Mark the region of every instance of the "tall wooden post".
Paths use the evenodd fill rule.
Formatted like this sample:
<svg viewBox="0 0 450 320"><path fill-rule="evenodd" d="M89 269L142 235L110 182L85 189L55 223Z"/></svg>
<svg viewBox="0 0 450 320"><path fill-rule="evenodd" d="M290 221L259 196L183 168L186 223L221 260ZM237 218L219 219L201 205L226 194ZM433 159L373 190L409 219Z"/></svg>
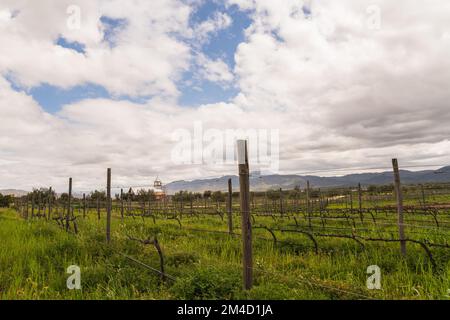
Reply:
<svg viewBox="0 0 450 320"><path fill-rule="evenodd" d="M358 198L359 212L361 221L363 224L363 220L362 203L362 190L361 185L362 184L358 183Z"/></svg>
<svg viewBox="0 0 450 320"><path fill-rule="evenodd" d="M249 180L249 168L248 157L247 140L237 140L239 177L240 187L240 201L242 225L243 253L243 279L244 289L247 290L252 289L253 279L252 243L252 232L250 212L250 200L249 195L250 191Z"/></svg>
<svg viewBox="0 0 450 320"><path fill-rule="evenodd" d="M26 220L28 220L29 214L29 203L28 194L26 197Z"/></svg>
<svg viewBox="0 0 450 320"><path fill-rule="evenodd" d="M35 202L35 196L33 191L31 199L31 217L34 218Z"/></svg>
<svg viewBox="0 0 450 320"><path fill-rule="evenodd" d="M38 215L37 213L38 218L41 218L41 204L42 206L41 201L42 201L40 189L38 192Z"/></svg>
<svg viewBox="0 0 450 320"><path fill-rule="evenodd" d="M422 206L425 207L426 205L425 193L423 184L421 184L421 188L422 202Z"/></svg>
<svg viewBox="0 0 450 320"><path fill-rule="evenodd" d="M184 197L184 192L182 191L180 191L180 201L181 199L180 208L180 217L179 217L181 221L183 215L184 203L183 199Z"/></svg>
<svg viewBox="0 0 450 320"><path fill-rule="evenodd" d="M48 203L48 218L46 219L50 220L51 219L52 205L52 187L49 188Z"/></svg>
<svg viewBox="0 0 450 320"><path fill-rule="evenodd" d="M230 177L228 180L228 194L227 203L228 221L228 226L229 234L232 234L233 232L232 213L232 180Z"/></svg>
<svg viewBox="0 0 450 320"><path fill-rule="evenodd" d="M395 190L397 202L398 222L399 233L401 253L404 256L406 256L406 241L404 241L405 238L403 212L403 201L399 171L398 162L397 158L392 160L394 175Z"/></svg>
<svg viewBox="0 0 450 320"><path fill-rule="evenodd" d="M307 180L306 195L306 203L308 219L308 223L310 230L312 227L312 223L311 218L312 220L311 213L310 196L310 184L309 180Z"/></svg>
<svg viewBox="0 0 450 320"><path fill-rule="evenodd" d="M122 222L123 222L124 216L124 208L123 189L121 189L120 194L121 206L121 210L120 208ZM150 209L150 201L149 203L149 211Z"/></svg>
<svg viewBox="0 0 450 320"><path fill-rule="evenodd" d="M72 188L72 178L69 178L69 188L68 199L68 203L67 207L68 209L66 215L66 231L70 230L69 229L69 226L71 210L71 206Z"/></svg>
<svg viewBox="0 0 450 320"><path fill-rule="evenodd" d="M106 237L107 243L109 243L111 239L111 234L110 236L111 230L111 170L109 167L107 170L107 185L106 204L107 217L106 226Z"/></svg>
<svg viewBox="0 0 450 320"><path fill-rule="evenodd" d="M86 218L86 196L84 192L83 195L83 218Z"/></svg>
<svg viewBox="0 0 450 320"><path fill-rule="evenodd" d="M282 189L281 187L279 190L279 191L280 211L282 217L284 215L283 204Z"/></svg>
<svg viewBox="0 0 450 320"><path fill-rule="evenodd" d="M349 191L350 205L350 213L353 214L353 192L351 187Z"/></svg>
<svg viewBox="0 0 450 320"><path fill-rule="evenodd" d="M96 202L97 208L97 212L98 220L102 219L101 218L100 213L100 198L98 195L97 200L97 204Z"/></svg>

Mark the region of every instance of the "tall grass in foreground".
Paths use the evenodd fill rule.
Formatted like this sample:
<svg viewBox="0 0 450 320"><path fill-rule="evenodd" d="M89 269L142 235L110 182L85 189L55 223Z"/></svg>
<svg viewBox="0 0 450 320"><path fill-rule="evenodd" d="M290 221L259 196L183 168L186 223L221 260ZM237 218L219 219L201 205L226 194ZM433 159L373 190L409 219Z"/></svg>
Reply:
<svg viewBox="0 0 450 320"><path fill-rule="evenodd" d="M413 245L408 245L408 258L403 260L399 255L398 245L382 243L367 244L365 250L352 240L338 239L319 239L319 254L315 254L310 241L302 235L290 234L278 234L279 239L286 242L275 245L266 230L255 229L254 253L255 287L247 293L241 289L241 244L238 237L231 237L225 234L203 233L180 229L175 220L158 220L155 225L151 219L127 218L123 224L118 217L114 217L112 228L112 243L108 247L105 242L105 223L92 215L86 219L79 218L79 232L77 236L65 232L54 223L41 220L26 221L19 218L17 213L12 210L0 210L0 299L367 299L447 299L446 295L449 288L449 249L432 249L440 270L434 270L421 248ZM175 281L162 282L157 274L125 258L122 253L139 260L155 268L159 268L159 258L154 248L129 240L126 234L139 238L148 238L157 235L165 256L166 272L176 277ZM204 217L200 219L183 219L183 227L217 230L226 230L225 222L213 217ZM376 264L382 269L382 290L370 290L366 289L367 267ZM66 268L71 265L78 265L81 269L82 290L68 290L66 286ZM274 223L269 217L265 224ZM266 237L268 241L258 240Z"/></svg>

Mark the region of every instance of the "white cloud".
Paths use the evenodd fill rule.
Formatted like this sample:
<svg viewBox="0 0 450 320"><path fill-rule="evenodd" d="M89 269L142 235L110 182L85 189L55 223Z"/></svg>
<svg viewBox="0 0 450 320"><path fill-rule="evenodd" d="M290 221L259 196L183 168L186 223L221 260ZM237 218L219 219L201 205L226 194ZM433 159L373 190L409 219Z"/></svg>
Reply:
<svg viewBox="0 0 450 320"><path fill-rule="evenodd" d="M199 45L203 44L209 41L211 37L215 35L220 31L226 29L232 25L233 21L231 17L227 14L222 12L216 12L213 17L207 20L200 23L194 28L193 33L195 35L195 39Z"/></svg>
<svg viewBox="0 0 450 320"><path fill-rule="evenodd" d="M225 85L229 83L234 80L233 74L229 67L223 60L219 59L210 59L203 54L199 54L196 61L198 69L198 73L199 73L201 77L209 81Z"/></svg>
<svg viewBox="0 0 450 320"><path fill-rule="evenodd" d="M17 82L26 87L33 87L45 83L65 88L89 82L103 86L114 95L160 95L177 96L178 92L175 83L184 71L188 69L191 56L190 49L187 45L177 39L176 34L183 34L187 32L191 8L178 0L156 1L135 1L125 6L119 1L91 1L85 0L76 2L81 11L80 30L72 30L67 27L67 21L70 16L66 11L72 1L35 1L5 1L0 4L2 16L9 16L5 12L18 11L17 17L0 20L0 34L2 41L2 49L0 53L0 73L11 73ZM126 19L126 25L116 36L113 49L103 40L105 29L100 22L102 15L115 19ZM76 41L85 45L85 55L56 45L56 40L61 36L70 41Z"/></svg>
<svg viewBox="0 0 450 320"><path fill-rule="evenodd" d="M82 1L86 28L79 33L65 31L65 2L38 2L4 0L0 6L0 34L3 44L0 54L0 73L13 74L23 84L32 87L44 81L64 88L90 80L118 95L155 94L145 105L105 99L84 100L67 106L57 115L48 114L25 93L17 92L0 76L0 176L0 187L29 187L41 184L63 188L69 176L73 176L76 189L104 186L105 167L113 167L114 184L141 184L159 174L165 180L236 173L236 168L223 169L215 166L176 166L169 160L173 143L170 136L178 128L192 129L194 122L201 121L205 128L231 129L250 128L280 129L281 172L296 172L341 167L387 167L392 157L399 157L400 163L418 164L449 163L450 101L449 23L450 5L447 0L438 0L426 5L416 0L400 1L310 1L311 15L307 17L302 13L303 1L232 1L250 12L253 22L246 32L246 41L239 46L235 56L236 67L231 71L222 60L212 60L180 40L174 33L201 43L217 30L227 27L231 22L224 14L196 29L188 28L189 13L193 10L183 1L135 1L124 7L119 1ZM176 80L193 62L202 66L196 71L210 81L239 87L240 93L232 102L189 108L178 107ZM97 23L101 15L129 19L130 25L118 34L113 48L102 42L103 34ZM60 34L72 41L86 44L86 56L57 46L53 43ZM366 23L367 7L374 4L381 8L380 30L371 30ZM13 19L12 8L21 11Z"/></svg>

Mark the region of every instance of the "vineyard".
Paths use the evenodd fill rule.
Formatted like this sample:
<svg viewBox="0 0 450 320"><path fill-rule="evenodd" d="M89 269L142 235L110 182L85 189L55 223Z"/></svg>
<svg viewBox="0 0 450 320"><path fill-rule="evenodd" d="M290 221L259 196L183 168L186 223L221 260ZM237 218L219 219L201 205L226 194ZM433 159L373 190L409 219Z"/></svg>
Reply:
<svg viewBox="0 0 450 320"><path fill-rule="evenodd" d="M181 192L173 196L156 199L142 191L138 197L131 189L112 198L109 172L107 193L95 192L76 199L72 194L72 178L69 183L69 193L58 198L52 190L36 190L27 196L15 199L13 208L0 211L1 261L0 295L2 299L267 299L446 299L448 294L450 263L450 189L446 186L404 186L399 190L402 195L400 224L397 192L391 189L370 191L361 187L321 190L308 185L301 189L248 193L251 257L243 255L242 198L239 192L232 192L231 180L228 193L204 194ZM66 267L76 265L81 268L82 290L68 290L66 286ZM381 269L381 289L369 290L366 284L367 268L374 265ZM250 273L252 284L245 290L246 278ZM244 259L244 281L242 277Z"/></svg>

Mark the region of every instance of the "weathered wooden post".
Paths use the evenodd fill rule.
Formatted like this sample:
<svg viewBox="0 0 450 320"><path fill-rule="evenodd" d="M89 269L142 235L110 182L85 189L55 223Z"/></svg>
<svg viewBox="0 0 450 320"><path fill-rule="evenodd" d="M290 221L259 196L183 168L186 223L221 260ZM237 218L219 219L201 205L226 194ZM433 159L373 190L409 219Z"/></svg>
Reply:
<svg viewBox="0 0 450 320"><path fill-rule="evenodd" d="M362 190L361 185L362 184L358 183L358 201L359 211L361 223L363 223L363 218L362 201Z"/></svg>
<svg viewBox="0 0 450 320"><path fill-rule="evenodd" d="M425 209L426 204L425 193L423 184L421 184L421 189L422 201L422 205Z"/></svg>
<svg viewBox="0 0 450 320"><path fill-rule="evenodd" d="M228 226L229 234L232 234L233 232L232 213L232 180L230 177L228 180L228 194L227 203L228 221Z"/></svg>
<svg viewBox="0 0 450 320"><path fill-rule="evenodd" d="M35 196L33 191L31 199L31 218L34 218L35 204Z"/></svg>
<svg viewBox="0 0 450 320"><path fill-rule="evenodd" d="M279 198L280 204L279 202L280 208L280 212L282 217L284 215L283 204L282 188L280 188L279 191Z"/></svg>
<svg viewBox="0 0 450 320"><path fill-rule="evenodd" d="M97 207L97 212L98 220L102 219L101 218L100 211L100 199L99 195L97 195L97 199L96 203Z"/></svg>
<svg viewBox="0 0 450 320"><path fill-rule="evenodd" d="M86 218L86 196L84 192L83 195L83 218Z"/></svg>
<svg viewBox="0 0 450 320"><path fill-rule="evenodd" d="M27 194L26 199L26 220L28 220L29 214L29 198Z"/></svg>
<svg viewBox="0 0 450 320"><path fill-rule="evenodd" d="M349 191L350 209L350 213L353 214L353 191L351 187Z"/></svg>
<svg viewBox="0 0 450 320"><path fill-rule="evenodd" d="M46 219L50 220L51 219L52 205L52 187L49 188L48 203L48 218Z"/></svg>
<svg viewBox="0 0 450 320"><path fill-rule="evenodd" d="M184 192L182 191L180 191L180 198L181 202L180 207L180 220L182 219L184 207L184 202L183 200L184 196Z"/></svg>
<svg viewBox="0 0 450 320"><path fill-rule="evenodd" d="M131 187L128 191L127 204L127 212L129 216L131 213L131 206L132 190ZM134 215L133 216L134 218Z"/></svg>
<svg viewBox="0 0 450 320"><path fill-rule="evenodd" d="M68 208L66 216L66 231L70 230L69 229L69 225L71 212L71 206L72 188L72 178L69 178L69 188L68 199L68 203L67 208Z"/></svg>
<svg viewBox="0 0 450 320"><path fill-rule="evenodd" d="M106 237L107 243L110 243L111 237L111 170L109 167L107 170L107 185L106 204L107 217L106 226Z"/></svg>
<svg viewBox="0 0 450 320"><path fill-rule="evenodd" d="M306 195L306 203L308 219L308 224L310 229L312 229L312 220L311 213L310 196L310 184L309 180L307 180Z"/></svg>
<svg viewBox="0 0 450 320"><path fill-rule="evenodd" d="M397 158L392 160L394 175L394 180L396 197L397 201L398 223L400 243L401 253L404 256L406 256L406 245L404 228L403 205L403 199L402 194L400 177L398 163Z"/></svg>
<svg viewBox="0 0 450 320"><path fill-rule="evenodd" d="M249 195L250 191L249 180L249 168L248 157L247 140L237 140L239 177L240 187L240 201L242 225L243 253L243 277L244 289L247 290L252 289L253 279L252 244L252 231L250 215L250 200Z"/></svg>
<svg viewBox="0 0 450 320"><path fill-rule="evenodd" d="M123 223L124 215L124 201L123 196L124 198L123 190L122 188L120 192L121 208L120 210L121 214L121 219ZM149 202L149 206L150 208L150 204Z"/></svg>
<svg viewBox="0 0 450 320"><path fill-rule="evenodd" d="M42 202L41 194L41 190L38 190L38 215L37 213L38 218L41 218L41 205L42 207L41 200Z"/></svg>

